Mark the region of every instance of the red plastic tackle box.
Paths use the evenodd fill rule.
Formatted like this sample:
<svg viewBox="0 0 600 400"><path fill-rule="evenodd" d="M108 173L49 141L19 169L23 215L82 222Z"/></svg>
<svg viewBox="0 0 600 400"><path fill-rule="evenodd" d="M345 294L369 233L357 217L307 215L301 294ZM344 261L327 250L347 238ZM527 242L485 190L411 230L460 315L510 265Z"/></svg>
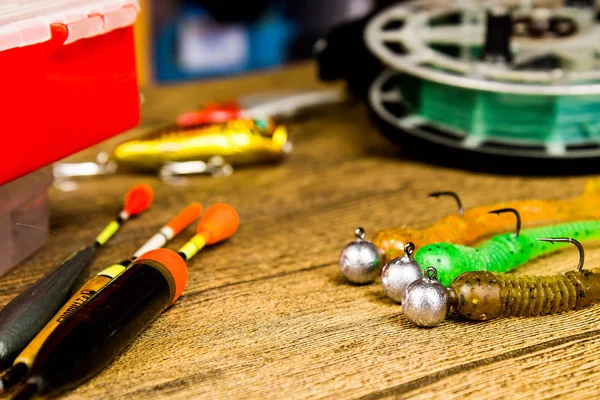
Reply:
<svg viewBox="0 0 600 400"><path fill-rule="evenodd" d="M137 0L0 0L0 127L2 131L0 147L0 185L8 182L135 126L139 120L139 94L137 84L132 26L138 15L139 5Z"/></svg>
<svg viewBox="0 0 600 400"><path fill-rule="evenodd" d="M52 180L51 167L41 168L69 155L135 126L139 120L139 98L134 51L133 26L139 11L138 0L0 0L0 266L0 276L40 247L46 241L48 221L47 189Z"/></svg>

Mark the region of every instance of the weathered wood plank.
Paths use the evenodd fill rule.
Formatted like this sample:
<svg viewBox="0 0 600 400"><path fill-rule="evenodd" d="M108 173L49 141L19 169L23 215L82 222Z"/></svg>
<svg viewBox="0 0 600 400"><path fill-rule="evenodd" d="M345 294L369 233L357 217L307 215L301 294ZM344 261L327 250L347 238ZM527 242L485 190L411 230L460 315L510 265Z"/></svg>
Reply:
<svg viewBox="0 0 600 400"><path fill-rule="evenodd" d="M455 210L452 201L429 199L426 194L435 190L458 190L466 207L489 204L512 199L573 197L580 193L586 178L529 178L487 175L432 166L402 158L402 153L379 136L362 105L356 103L329 108L313 118L304 118L292 124L295 148L289 159L278 165L241 169L229 178L193 177L186 187L167 187L151 176L124 175L83 181L78 193L51 192L53 234L44 249L13 272L0 279L0 305L4 303L84 242L93 240L99 228L114 216L128 187L143 180L156 188L156 202L147 214L128 223L99 256L93 272L129 255L171 216L193 200L206 205L226 201L238 208L243 226L230 242L205 251L190 264L190 283L183 297L132 344L106 371L63 398L141 399L151 397L180 399L195 398L447 398L549 398L553 396L595 397L600 391L593 383L600 378L598 355L600 307L544 318L498 320L486 323L468 323L453 317L436 329L425 330L412 327L402 315L401 308L384 297L379 285L351 286L340 277L336 263L341 247L351 239L353 230L359 224L371 232L394 225L407 224L423 227ZM318 88L312 66L300 65L286 70L202 84L145 90L144 116L141 128L74 156L73 160L91 159L99 149L108 150L124 138L165 122L195 104L273 88ZM520 272L556 274L576 266L576 249L567 249L522 268ZM588 266L600 264L599 246L588 245ZM187 234L174 241L173 248L183 243Z"/></svg>

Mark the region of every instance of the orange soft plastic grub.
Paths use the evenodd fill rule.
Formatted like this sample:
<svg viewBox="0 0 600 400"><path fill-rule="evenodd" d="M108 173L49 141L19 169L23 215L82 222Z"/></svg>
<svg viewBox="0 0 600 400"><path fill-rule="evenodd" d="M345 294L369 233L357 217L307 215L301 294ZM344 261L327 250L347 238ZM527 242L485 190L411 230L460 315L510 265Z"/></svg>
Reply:
<svg viewBox="0 0 600 400"><path fill-rule="evenodd" d="M592 219L600 219L600 179L593 179L588 181L583 194L575 198L566 200L523 200L476 207L464 212L444 217L426 229L416 229L408 227L396 227L383 230L379 232L373 237L372 242L380 251L383 255L383 261L388 262L393 259L404 255L404 247L407 242L412 242L417 249L429 244L441 242L468 245L489 236L514 230L514 217L509 215L489 216L489 211L502 208L512 208L518 210L525 226L550 225L556 223Z"/></svg>

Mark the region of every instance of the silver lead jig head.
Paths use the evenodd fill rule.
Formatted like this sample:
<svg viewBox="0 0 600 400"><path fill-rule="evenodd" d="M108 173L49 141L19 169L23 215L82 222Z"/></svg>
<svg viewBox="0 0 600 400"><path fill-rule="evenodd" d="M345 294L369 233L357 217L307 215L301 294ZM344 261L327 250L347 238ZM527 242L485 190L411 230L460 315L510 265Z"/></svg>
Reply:
<svg viewBox="0 0 600 400"><path fill-rule="evenodd" d="M411 242L407 242L404 247L405 255L401 257L392 260L384 266L381 275L381 280L384 292L388 297L397 302L401 302L407 287L413 282L423 278L422 267L411 257L415 250L415 245Z"/></svg>
<svg viewBox="0 0 600 400"><path fill-rule="evenodd" d="M433 327L438 325L446 319L450 304L448 291L442 284L437 281L437 270L433 267L428 267L425 272L425 277L410 284L405 291L402 301L402 306L404 314L409 321L420 327Z"/></svg>
<svg viewBox="0 0 600 400"><path fill-rule="evenodd" d="M363 228L358 227L355 232L356 239L345 246L340 255L339 261L340 271L350 282L358 284L364 284L373 282L380 273L381 269L381 263L379 250L369 241L365 239L366 234Z"/></svg>

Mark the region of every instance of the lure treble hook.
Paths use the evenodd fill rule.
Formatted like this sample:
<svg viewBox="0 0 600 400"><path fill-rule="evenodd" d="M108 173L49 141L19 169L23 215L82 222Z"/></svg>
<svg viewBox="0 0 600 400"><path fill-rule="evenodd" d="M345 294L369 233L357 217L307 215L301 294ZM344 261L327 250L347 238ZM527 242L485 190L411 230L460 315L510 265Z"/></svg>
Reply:
<svg viewBox="0 0 600 400"><path fill-rule="evenodd" d="M577 268L578 272L582 270L584 264L585 256L583 245L580 242L573 238L537 238L538 241L550 242L552 245L556 242L565 242L574 244L578 248L579 252L579 262Z"/></svg>
<svg viewBox="0 0 600 400"><path fill-rule="evenodd" d="M519 213L516 209L512 208L502 208L504 209L500 209L494 210L489 212L489 214L493 214L500 215L501 213L505 213L509 212L513 213L516 217L516 226L515 237L519 236L519 235L521 228L521 218Z"/></svg>
<svg viewBox="0 0 600 400"><path fill-rule="evenodd" d="M455 192L451 191L444 191L440 192L434 192L427 195L431 197L437 198L441 196L448 196L453 197L456 201L458 208L458 215L462 217L464 213L464 209L461 201L459 197Z"/></svg>

